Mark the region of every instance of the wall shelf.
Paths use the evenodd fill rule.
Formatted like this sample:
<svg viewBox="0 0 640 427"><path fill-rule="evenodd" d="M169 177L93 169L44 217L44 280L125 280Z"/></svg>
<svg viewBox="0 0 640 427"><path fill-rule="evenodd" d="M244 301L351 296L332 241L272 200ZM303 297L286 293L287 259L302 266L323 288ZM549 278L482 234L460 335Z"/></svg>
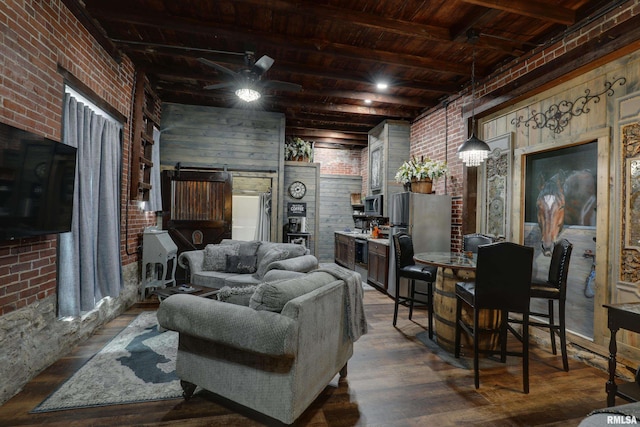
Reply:
<svg viewBox="0 0 640 427"><path fill-rule="evenodd" d="M151 170L154 166L152 160L152 148L154 144L153 136L154 126L159 128L160 102L158 98L153 92L144 72L139 72L136 77L134 103L133 131L131 175L130 186L130 199L135 200L141 200L148 201L151 188Z"/></svg>

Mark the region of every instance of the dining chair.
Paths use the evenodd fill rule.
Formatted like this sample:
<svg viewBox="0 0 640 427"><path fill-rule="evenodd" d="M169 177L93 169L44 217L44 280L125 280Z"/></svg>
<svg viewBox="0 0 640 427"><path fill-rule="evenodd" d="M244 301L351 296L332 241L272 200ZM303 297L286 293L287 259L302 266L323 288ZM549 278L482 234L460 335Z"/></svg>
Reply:
<svg viewBox="0 0 640 427"><path fill-rule="evenodd" d="M498 242L478 247L475 282L460 282L456 284L455 358L459 358L461 334L463 330L473 339L473 359L475 387L479 389L479 354L500 354L500 362L506 362L506 356L517 356L523 358L523 387L525 393L529 393L529 310L533 252L533 248L510 242ZM485 309L500 310L500 349L479 348L479 311ZM507 351L507 332L511 332L522 344L522 352ZM509 313L518 313L522 315L522 333L517 332L509 323ZM462 318L462 307L466 302L473 310L473 325L467 325Z"/></svg>
<svg viewBox="0 0 640 427"><path fill-rule="evenodd" d="M549 329L553 355L557 354L555 335L557 333L560 339L561 351L564 371L569 371L566 342L565 310L568 270L573 246L567 239L562 239L554 244L547 279L546 281L532 281L531 288L531 298L547 299L547 312L530 312L531 316L547 319L546 323L535 320L530 320L529 325ZM556 323L554 309L554 301L558 301L558 318ZM512 323L521 323L516 318Z"/></svg>
<svg viewBox="0 0 640 427"><path fill-rule="evenodd" d="M429 338L433 340L433 284L437 276L437 267L431 266L416 265L413 258L414 254L413 241L410 235L404 232L400 232L393 235L396 260L395 266L396 274L395 284L396 288L394 306L393 326L396 326L399 305L409 306L409 319L412 319L413 310L415 302L422 303L416 296L419 295L426 296L426 300L428 313L428 326ZM405 296L400 296L400 279L403 277L409 280L408 294ZM416 290L416 280L422 281L427 283L427 291Z"/></svg>
<svg viewBox="0 0 640 427"><path fill-rule="evenodd" d="M463 236L463 252L469 252L477 253L478 246L481 245L493 243L494 241L492 237L483 234L477 233L468 234Z"/></svg>

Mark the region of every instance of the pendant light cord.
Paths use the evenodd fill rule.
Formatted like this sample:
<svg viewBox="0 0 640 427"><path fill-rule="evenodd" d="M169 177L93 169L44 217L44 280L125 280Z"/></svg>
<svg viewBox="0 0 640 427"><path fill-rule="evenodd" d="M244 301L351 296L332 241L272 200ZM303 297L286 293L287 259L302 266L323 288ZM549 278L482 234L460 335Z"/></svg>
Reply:
<svg viewBox="0 0 640 427"><path fill-rule="evenodd" d="M475 48L474 46L472 53L472 73L471 77L472 99L472 123L471 136L475 135L475 59L476 53Z"/></svg>

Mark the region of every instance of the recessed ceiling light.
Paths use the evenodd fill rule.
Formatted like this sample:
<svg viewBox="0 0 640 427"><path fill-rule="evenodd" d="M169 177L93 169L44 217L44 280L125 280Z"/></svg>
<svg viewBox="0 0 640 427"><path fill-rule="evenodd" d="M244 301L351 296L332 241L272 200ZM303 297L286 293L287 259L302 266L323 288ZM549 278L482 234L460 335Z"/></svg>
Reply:
<svg viewBox="0 0 640 427"><path fill-rule="evenodd" d="M365 98L364 103L368 105L371 104L372 101L370 99L366 99Z"/></svg>
<svg viewBox="0 0 640 427"><path fill-rule="evenodd" d="M380 82L376 84L377 89L384 90L388 88L388 84L384 82Z"/></svg>

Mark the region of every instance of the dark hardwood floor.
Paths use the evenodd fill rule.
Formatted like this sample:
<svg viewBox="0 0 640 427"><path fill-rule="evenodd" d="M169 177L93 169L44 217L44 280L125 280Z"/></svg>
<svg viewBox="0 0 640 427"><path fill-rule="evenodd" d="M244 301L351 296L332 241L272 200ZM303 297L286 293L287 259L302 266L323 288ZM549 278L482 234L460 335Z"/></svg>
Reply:
<svg viewBox="0 0 640 427"><path fill-rule="evenodd" d="M505 365L494 363L480 371L480 390L474 388L472 370L455 367L443 360L415 337L425 329L426 317L424 312L414 313L414 321L408 321L406 308L400 311L397 328L392 327L393 304L391 299L376 291L366 291L365 303L370 332L356 342L346 381L334 380L299 419L296 426L424 426L576 426L584 416L592 410L606 406L605 383L607 377L605 373L574 359L570 360L570 372L563 372L561 358L544 349L533 346L530 361L531 393L523 395L520 358ZM274 424L270 420L204 392L199 392L187 403L182 399L35 414L28 413L125 326L141 311L155 309L155 304L140 304L109 323L98 333L40 374L12 399L0 407L0 426L145 426L257 426Z"/></svg>

